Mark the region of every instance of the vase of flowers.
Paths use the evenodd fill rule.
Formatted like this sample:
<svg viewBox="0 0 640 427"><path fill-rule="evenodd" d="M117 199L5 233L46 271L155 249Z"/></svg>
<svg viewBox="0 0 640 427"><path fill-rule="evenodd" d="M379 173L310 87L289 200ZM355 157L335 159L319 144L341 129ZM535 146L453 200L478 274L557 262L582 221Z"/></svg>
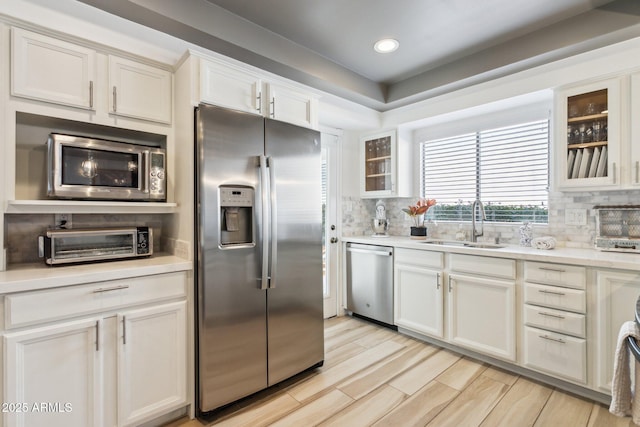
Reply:
<svg viewBox="0 0 640 427"><path fill-rule="evenodd" d="M427 233L427 229L424 224L424 216L430 208L436 204L436 199L424 199L420 198L415 204L402 209L412 219L415 225L411 226L410 235L412 239L426 239Z"/></svg>

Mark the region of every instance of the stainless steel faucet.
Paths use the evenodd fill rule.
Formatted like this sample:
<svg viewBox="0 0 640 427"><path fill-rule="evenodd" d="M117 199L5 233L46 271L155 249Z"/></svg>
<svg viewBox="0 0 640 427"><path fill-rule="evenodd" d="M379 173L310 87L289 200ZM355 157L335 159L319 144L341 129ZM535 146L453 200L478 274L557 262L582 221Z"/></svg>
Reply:
<svg viewBox="0 0 640 427"><path fill-rule="evenodd" d="M483 229L484 221L486 217L483 204L478 198L472 203L472 225L471 242L477 242L477 237L483 236ZM480 220L481 222L481 230L479 233L476 228L476 224L477 208L479 205L481 216Z"/></svg>

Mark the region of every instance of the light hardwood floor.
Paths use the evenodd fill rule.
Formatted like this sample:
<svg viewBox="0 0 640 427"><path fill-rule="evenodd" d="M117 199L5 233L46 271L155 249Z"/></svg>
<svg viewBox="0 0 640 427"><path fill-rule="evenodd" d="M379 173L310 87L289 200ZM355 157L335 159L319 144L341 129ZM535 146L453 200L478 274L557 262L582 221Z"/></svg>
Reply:
<svg viewBox="0 0 640 427"><path fill-rule="evenodd" d="M619 418L610 414L607 407L437 347L422 342L362 320L348 317L325 320L325 362L323 368L303 374L223 410L212 421L179 420L165 427L240 426L324 426L350 426L403 427L418 426L487 427L492 426L519 427L526 426L615 427L634 427L630 418Z"/></svg>

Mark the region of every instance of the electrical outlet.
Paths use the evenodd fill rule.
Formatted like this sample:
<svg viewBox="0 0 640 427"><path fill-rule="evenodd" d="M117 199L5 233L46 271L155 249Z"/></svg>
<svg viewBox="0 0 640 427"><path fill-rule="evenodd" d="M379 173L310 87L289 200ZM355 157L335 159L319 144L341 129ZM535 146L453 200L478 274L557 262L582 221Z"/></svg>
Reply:
<svg viewBox="0 0 640 427"><path fill-rule="evenodd" d="M587 225L587 209L565 209L565 225Z"/></svg>
<svg viewBox="0 0 640 427"><path fill-rule="evenodd" d="M72 215L70 214L55 214L55 228L58 229L71 229L72 227Z"/></svg>

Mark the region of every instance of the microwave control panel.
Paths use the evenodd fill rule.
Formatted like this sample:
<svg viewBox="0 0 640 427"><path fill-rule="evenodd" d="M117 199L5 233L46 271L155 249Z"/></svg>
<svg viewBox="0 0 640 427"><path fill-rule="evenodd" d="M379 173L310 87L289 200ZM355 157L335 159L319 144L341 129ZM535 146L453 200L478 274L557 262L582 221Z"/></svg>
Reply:
<svg viewBox="0 0 640 427"><path fill-rule="evenodd" d="M149 176L149 190L151 198L156 199L164 199L165 197L166 180L165 171L165 161L164 154L160 153L152 153L150 154L151 158Z"/></svg>

